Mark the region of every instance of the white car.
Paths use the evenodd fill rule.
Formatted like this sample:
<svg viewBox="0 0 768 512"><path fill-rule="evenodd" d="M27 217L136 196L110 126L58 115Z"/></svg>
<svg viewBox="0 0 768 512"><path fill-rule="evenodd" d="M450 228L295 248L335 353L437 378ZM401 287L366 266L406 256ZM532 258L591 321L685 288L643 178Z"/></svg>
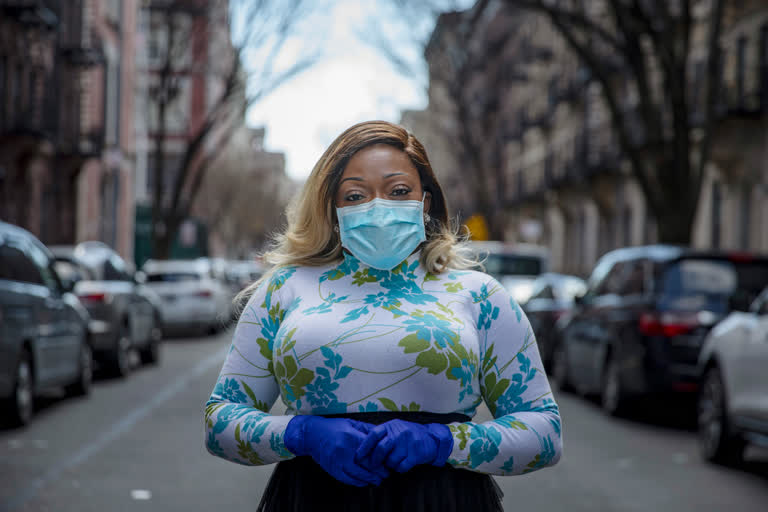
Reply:
<svg viewBox="0 0 768 512"><path fill-rule="evenodd" d="M545 247L536 245L521 243L514 244L497 241L473 241L469 243L470 250L483 262L479 270L483 270L498 280L518 303L523 304L531 297L534 281L541 274L548 270L549 250Z"/></svg>
<svg viewBox="0 0 768 512"><path fill-rule="evenodd" d="M704 343L699 360L702 371L702 380L698 408L699 438L702 455L709 461L726 464L736 464L741 461L746 444L753 443L768 446L768 287L752 303L748 312L733 312L711 330Z"/></svg>
<svg viewBox="0 0 768 512"><path fill-rule="evenodd" d="M214 333L229 322L231 315L231 292L224 282L218 279L210 260L205 258L190 260L149 260L141 267L146 275L146 285L162 298L161 306L164 329L189 328L203 329L210 333Z"/></svg>

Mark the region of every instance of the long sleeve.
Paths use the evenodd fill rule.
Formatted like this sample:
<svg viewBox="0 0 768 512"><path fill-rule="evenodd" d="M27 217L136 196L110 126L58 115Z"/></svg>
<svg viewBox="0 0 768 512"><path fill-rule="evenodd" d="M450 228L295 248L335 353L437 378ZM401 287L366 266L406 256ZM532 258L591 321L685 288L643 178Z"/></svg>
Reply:
<svg viewBox="0 0 768 512"><path fill-rule="evenodd" d="M245 465L264 465L294 457L285 447L283 439L286 426L293 416L278 416L267 414L279 395L279 387L273 371L272 353L280 325L291 305L282 304L277 293L291 273L289 269L282 269L267 283L263 283L250 299L244 309L235 330L232 344L205 410L206 447L209 452L225 459Z"/></svg>
<svg viewBox="0 0 768 512"><path fill-rule="evenodd" d="M544 371L534 336L527 318L518 305L497 281L491 279L479 289L470 293L477 311L477 328L480 347L480 360L479 377L481 394L495 419L484 423L456 423L449 425L454 437L454 446L448 462L453 466L490 474L509 475L523 474L556 464L561 455L562 445L560 416Z"/></svg>

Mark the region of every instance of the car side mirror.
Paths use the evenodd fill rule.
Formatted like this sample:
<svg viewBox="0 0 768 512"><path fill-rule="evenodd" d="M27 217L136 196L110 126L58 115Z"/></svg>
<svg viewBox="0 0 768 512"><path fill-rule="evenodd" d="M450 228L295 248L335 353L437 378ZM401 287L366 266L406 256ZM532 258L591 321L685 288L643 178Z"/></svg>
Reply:
<svg viewBox="0 0 768 512"><path fill-rule="evenodd" d="M136 271L134 274L134 282L141 285L146 283L147 282L147 278L146 274L142 271Z"/></svg>

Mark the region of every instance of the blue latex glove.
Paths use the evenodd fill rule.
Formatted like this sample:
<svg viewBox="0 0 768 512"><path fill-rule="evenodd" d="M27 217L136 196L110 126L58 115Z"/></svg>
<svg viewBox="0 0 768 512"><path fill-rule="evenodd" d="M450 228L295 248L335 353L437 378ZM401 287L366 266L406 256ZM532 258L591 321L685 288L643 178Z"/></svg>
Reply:
<svg viewBox="0 0 768 512"><path fill-rule="evenodd" d="M387 469L381 466L370 469L354 461L356 451L374 425L344 418L327 418L309 415L297 415L287 423L284 438L284 443L287 449L297 456L310 455L329 475L346 484L361 487L371 484L378 486L389 473Z"/></svg>
<svg viewBox="0 0 768 512"><path fill-rule="evenodd" d="M420 464L430 464L436 466L444 466L453 448L453 437L451 431L446 425L433 423L425 425L395 419L372 428L366 439L358 449L356 455L356 460L366 463L373 468L383 465L398 472L403 473Z"/></svg>

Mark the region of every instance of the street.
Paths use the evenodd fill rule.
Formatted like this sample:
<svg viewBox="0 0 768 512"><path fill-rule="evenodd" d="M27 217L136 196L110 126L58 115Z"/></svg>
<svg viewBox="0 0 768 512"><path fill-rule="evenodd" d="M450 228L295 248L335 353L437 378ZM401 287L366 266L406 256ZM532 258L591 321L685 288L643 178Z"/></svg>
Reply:
<svg viewBox="0 0 768 512"><path fill-rule="evenodd" d="M254 510L273 467L242 467L208 455L203 444L202 411L229 345L230 331L212 337L166 339L159 367L140 367L127 379L97 380L90 398L67 401L45 397L32 423L27 429L0 429L0 511L172 511L214 510L223 505L229 510ZM662 421L657 414L626 420L607 418L595 404L574 395L560 393L557 397L564 422L564 457L556 467L522 477L497 478L505 493L505 510L577 511L764 511L768 498L768 454L753 448L743 469L727 469L704 463L699 459L694 430L683 421ZM485 407L475 420L487 420L490 416ZM282 404L278 402L273 410L279 412Z"/></svg>

